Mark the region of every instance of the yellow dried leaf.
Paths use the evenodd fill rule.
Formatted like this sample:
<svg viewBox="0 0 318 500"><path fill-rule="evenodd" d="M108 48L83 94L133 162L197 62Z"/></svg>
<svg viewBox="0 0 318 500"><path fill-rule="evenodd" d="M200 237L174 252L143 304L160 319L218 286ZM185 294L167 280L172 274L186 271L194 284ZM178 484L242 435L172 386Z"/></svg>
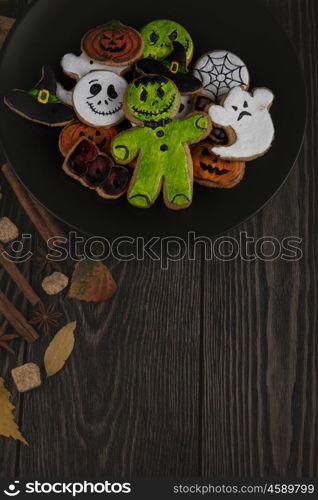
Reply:
<svg viewBox="0 0 318 500"><path fill-rule="evenodd" d="M26 445L28 445L27 441L25 440L20 431L19 428L14 420L14 416L12 412L15 408L13 404L10 401L11 394L6 390L4 383L4 379L0 378L0 435L10 438L10 437L16 440L20 440L22 442Z"/></svg>
<svg viewBox="0 0 318 500"><path fill-rule="evenodd" d="M71 322L63 327L55 336L49 345L45 353L44 357L44 361L46 372L48 377L54 375L58 372L64 367L65 363L71 354L73 350L75 341L74 332L76 326L76 322Z"/></svg>

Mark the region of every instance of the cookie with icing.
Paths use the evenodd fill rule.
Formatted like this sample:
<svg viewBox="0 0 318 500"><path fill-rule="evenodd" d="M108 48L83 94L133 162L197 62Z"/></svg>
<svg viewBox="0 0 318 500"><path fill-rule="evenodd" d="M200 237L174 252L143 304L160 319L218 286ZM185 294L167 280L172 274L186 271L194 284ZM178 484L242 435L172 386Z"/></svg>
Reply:
<svg viewBox="0 0 318 500"><path fill-rule="evenodd" d="M84 124L78 121L75 121L63 128L59 137L59 148L63 156L67 156L70 150L82 139L86 138L93 142L103 154L111 154L111 141L118 135L119 131L117 127L106 128L95 128Z"/></svg>
<svg viewBox="0 0 318 500"><path fill-rule="evenodd" d="M186 51L184 46L179 42L173 42L173 50L164 60L157 60L150 57L139 60L136 64L136 70L143 75L156 74L164 76L173 81L182 95L187 95L197 93L202 87L202 82L190 73L186 66Z"/></svg>
<svg viewBox="0 0 318 500"><path fill-rule="evenodd" d="M193 100L191 95L181 95L181 97L179 109L176 115L176 118L180 119L185 117L190 114L193 110Z"/></svg>
<svg viewBox="0 0 318 500"><path fill-rule="evenodd" d="M131 64L141 57L144 49L144 44L142 36L134 29L124 25L119 20L113 20L100 26L94 28L84 35L81 44L82 52L91 60L97 63L113 66L126 66Z"/></svg>
<svg viewBox="0 0 318 500"><path fill-rule="evenodd" d="M132 65L130 64L119 66L113 66L100 63L97 63L91 59L83 52L78 56L74 54L70 53L64 55L61 61L61 66L65 74L74 79L78 80L87 74L92 71L103 70L113 71L119 75L123 74L131 69Z"/></svg>
<svg viewBox="0 0 318 500"><path fill-rule="evenodd" d="M251 94L240 87L236 87L230 91L228 95L223 99L222 105L212 105L208 112L213 123L216 126L224 127L228 134L229 140L229 145L223 146L215 146L210 149L214 154L224 159L233 160L250 161L265 154L270 148L273 141L275 132L273 122L270 114L270 110L274 97L273 93L269 89L263 88L254 89Z"/></svg>
<svg viewBox="0 0 318 500"><path fill-rule="evenodd" d="M64 104L57 96L57 82L53 70L48 66L43 66L42 71L42 76L38 83L30 91L20 90L12 90L5 93L4 100L5 104L14 112L32 121L52 127L64 126L74 120L75 116L72 108Z"/></svg>
<svg viewBox="0 0 318 500"><path fill-rule="evenodd" d="M86 138L81 138L67 154L62 167L65 173L74 179L80 182L83 186L96 191L99 196L106 199L116 199L123 195L127 190L130 178L130 174L127 168L115 164L111 157L100 151L94 142Z"/></svg>
<svg viewBox="0 0 318 500"><path fill-rule="evenodd" d="M124 118L124 105L123 107L124 95L128 85L124 78L112 72L106 71L96 71L87 74L82 79L78 81L73 91L72 99L75 112L79 119L86 124L94 127L109 128L121 122Z"/></svg>
<svg viewBox="0 0 318 500"><path fill-rule="evenodd" d="M241 182L245 173L245 163L240 161L230 161L219 158L210 151L211 146L211 142L204 142L194 146L194 147L191 151L193 160L194 178L195 182L206 187L210 187L224 189L232 188Z"/></svg>
<svg viewBox="0 0 318 500"><path fill-rule="evenodd" d="M145 58L151 58L160 60L166 58L173 50L173 43L178 42L184 46L186 51L186 63L189 64L192 58L194 48L192 39L188 31L182 26L174 21L161 19L150 22L141 29L141 34L144 40L144 44L145 44L143 56Z"/></svg>
<svg viewBox="0 0 318 500"><path fill-rule="evenodd" d="M231 52L223 50L217 50L205 54L196 61L193 72L194 76L201 80L203 87L201 94L211 99L212 101L217 102L233 88L239 86L245 89L249 88L249 72L244 62L237 56Z"/></svg>
<svg viewBox="0 0 318 500"><path fill-rule="evenodd" d="M197 142L207 136L210 131L210 121L206 113L194 113L181 120L174 118L180 107L180 95L176 86L171 80L159 75L151 75L138 78L129 86L125 100L125 109L127 117L137 126L121 133L114 140L112 146L112 154L119 163L126 164L137 158L134 174L128 190L128 199L129 203L139 208L148 208L154 203L163 188L164 202L168 208L176 210L186 208L191 204L193 195L193 171L189 144Z"/></svg>

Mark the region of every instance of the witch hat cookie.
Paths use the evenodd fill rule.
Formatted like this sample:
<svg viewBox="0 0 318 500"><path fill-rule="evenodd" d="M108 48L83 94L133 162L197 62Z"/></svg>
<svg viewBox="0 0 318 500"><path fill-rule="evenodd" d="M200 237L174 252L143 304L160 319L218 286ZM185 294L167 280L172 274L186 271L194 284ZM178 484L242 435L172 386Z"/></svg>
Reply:
<svg viewBox="0 0 318 500"><path fill-rule="evenodd" d="M173 81L181 94L191 94L197 92L202 86L202 82L194 76L190 74L186 66L186 51L183 45L178 42L174 42L173 45L174 49L172 53L168 55L165 59L160 61L149 57L139 60L136 64L136 68L138 72L144 75L155 74L161 75L166 77Z"/></svg>
<svg viewBox="0 0 318 500"><path fill-rule="evenodd" d="M11 110L24 117L32 121L53 127L64 126L71 122L75 117L73 110L68 106L62 103L56 95L57 85L55 76L53 70L48 66L43 66L42 71L42 77L32 90L28 91L20 90L12 90L7 92L4 97L4 102Z"/></svg>

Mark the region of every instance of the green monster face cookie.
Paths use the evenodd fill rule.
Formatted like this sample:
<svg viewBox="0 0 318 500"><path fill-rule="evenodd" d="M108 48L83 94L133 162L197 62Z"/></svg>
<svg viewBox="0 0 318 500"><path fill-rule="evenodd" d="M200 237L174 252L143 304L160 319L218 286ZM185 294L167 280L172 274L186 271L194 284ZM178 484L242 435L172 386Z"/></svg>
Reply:
<svg viewBox="0 0 318 500"><path fill-rule="evenodd" d="M126 106L127 110L135 121L140 122L157 121L165 120L174 116L178 112L180 100L180 95L175 84L167 78L155 75L139 77L128 88L126 99Z"/></svg>
<svg viewBox="0 0 318 500"><path fill-rule="evenodd" d="M150 57L157 59L164 59L173 51L173 42L177 41L185 47L187 58L187 63L190 63L193 53L193 42L190 35L185 28L184 28L179 24L173 21L167 20L158 20L151 22L142 28L141 33L145 43L143 58Z"/></svg>

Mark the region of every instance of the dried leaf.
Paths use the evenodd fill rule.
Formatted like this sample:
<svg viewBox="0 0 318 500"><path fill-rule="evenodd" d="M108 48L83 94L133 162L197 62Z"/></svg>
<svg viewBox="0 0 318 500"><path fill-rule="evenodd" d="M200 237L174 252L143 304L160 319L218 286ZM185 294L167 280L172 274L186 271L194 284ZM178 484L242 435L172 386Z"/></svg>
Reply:
<svg viewBox="0 0 318 500"><path fill-rule="evenodd" d="M85 259L76 264L72 278L71 285L68 295L69 298L91 302L97 302L109 299L117 291L117 286L108 268L101 262Z"/></svg>
<svg viewBox="0 0 318 500"><path fill-rule="evenodd" d="M20 431L19 428L14 420L14 416L12 412L15 408L13 404L10 401L11 394L7 390L4 385L4 379L0 378L0 435L10 438L10 437L16 440L20 440L22 442L26 445L28 445L27 441L25 440Z"/></svg>
<svg viewBox="0 0 318 500"><path fill-rule="evenodd" d="M45 353L44 357L44 361L46 372L48 377L54 375L58 372L64 367L65 363L71 354L73 350L75 341L74 331L76 327L76 322L72 322L63 327L59 331L55 336L49 345Z"/></svg>

